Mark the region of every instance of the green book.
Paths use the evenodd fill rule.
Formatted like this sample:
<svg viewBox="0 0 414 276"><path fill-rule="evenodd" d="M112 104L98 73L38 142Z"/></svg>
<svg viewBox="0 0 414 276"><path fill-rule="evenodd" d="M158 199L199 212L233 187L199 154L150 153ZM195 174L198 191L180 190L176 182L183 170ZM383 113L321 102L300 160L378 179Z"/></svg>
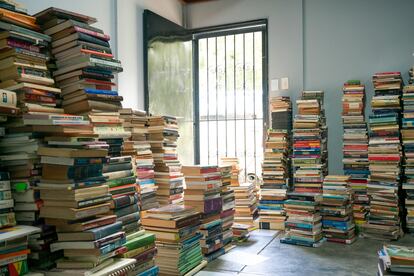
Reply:
<svg viewBox="0 0 414 276"><path fill-rule="evenodd" d="M139 236L136 238L130 240L125 243L125 247L127 247L128 251L142 247L155 242L155 236L154 234L146 233L146 234Z"/></svg>

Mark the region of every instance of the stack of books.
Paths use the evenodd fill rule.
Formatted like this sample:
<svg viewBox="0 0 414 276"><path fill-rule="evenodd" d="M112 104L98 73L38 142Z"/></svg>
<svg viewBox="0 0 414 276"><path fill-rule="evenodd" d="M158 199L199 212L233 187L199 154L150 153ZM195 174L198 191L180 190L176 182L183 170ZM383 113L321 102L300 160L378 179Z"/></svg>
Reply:
<svg viewBox="0 0 414 276"><path fill-rule="evenodd" d="M202 236L199 232L200 218L200 214L191 207L180 205L167 205L162 207L146 211L142 219L142 224L146 231L150 233L154 233L156 237L156 244L158 252L155 263L159 268L159 275L184 275L189 272L192 275L206 265L207 262L203 260L200 244L200 240Z"/></svg>
<svg viewBox="0 0 414 276"><path fill-rule="evenodd" d="M223 242L224 248L226 252L234 246L232 245L233 235L232 226L234 222L235 208L235 198L234 191L230 188L231 182L231 174L232 166L221 166L219 168L221 175L221 179L222 185L220 193L222 200L222 210L220 215L222 222Z"/></svg>
<svg viewBox="0 0 414 276"><path fill-rule="evenodd" d="M1 171L0 174L0 229L16 225L15 213L13 212L14 202L12 195L9 173L5 171Z"/></svg>
<svg viewBox="0 0 414 276"><path fill-rule="evenodd" d="M201 218L200 233L202 234L201 243L202 252L206 260L210 261L224 253L223 244L222 222L221 218L222 206L223 202L221 196L221 173L217 166L207 166L198 165L194 166L183 166L182 171L184 175L186 187L184 195L184 204L187 206L191 206L197 211L201 213Z"/></svg>
<svg viewBox="0 0 414 276"><path fill-rule="evenodd" d="M378 252L379 263L378 264L378 274L376 274L380 276L387 275L410 275L414 274L414 248L406 246L385 244Z"/></svg>
<svg viewBox="0 0 414 276"><path fill-rule="evenodd" d="M158 275L159 268L155 264L155 260L157 249L155 243L155 235L144 230L139 231L127 236L127 240L124 246L127 248L127 252L122 254L122 257L127 258L132 258L136 260L135 266L129 275Z"/></svg>
<svg viewBox="0 0 414 276"><path fill-rule="evenodd" d="M352 214L352 191L350 187L350 177L341 175L329 175L325 177L323 185L323 193L321 210L323 231L324 235L328 241L349 244L353 243L356 239L355 230L355 225Z"/></svg>
<svg viewBox="0 0 414 276"><path fill-rule="evenodd" d="M235 198L235 215L234 219L235 223L245 224L250 226L254 226L254 221L257 219L258 215L257 201L255 193L255 183L244 183L237 186L231 187L234 192Z"/></svg>
<svg viewBox="0 0 414 276"><path fill-rule="evenodd" d="M295 192L312 193L321 193L323 178L327 173L327 132L326 123L323 106L323 91L302 91L302 100L297 100L298 109L298 113L295 117L293 127L293 147L292 164L294 172L293 187Z"/></svg>
<svg viewBox="0 0 414 276"><path fill-rule="evenodd" d="M18 225L18 226L11 227L1 230L0 235L0 271L2 275L24 275L29 272L29 268L27 259L30 252L28 248L29 235L39 232L41 229L31 226Z"/></svg>
<svg viewBox="0 0 414 276"><path fill-rule="evenodd" d="M288 167L288 157L289 139L287 130L274 130L270 129L267 133L267 138L265 145L264 159L262 165L262 177L263 181L260 188L260 199L258 207L259 211L258 225L255 225L263 229L284 230L285 216L285 212L283 208L284 201L287 197L287 190L289 182Z"/></svg>
<svg viewBox="0 0 414 276"><path fill-rule="evenodd" d="M286 130L290 132L292 128L292 107L290 97L282 96L272 97L270 100L271 123L271 128L278 130Z"/></svg>
<svg viewBox="0 0 414 276"><path fill-rule="evenodd" d="M368 141L367 126L365 120L365 86L361 84L359 80L349 80L344 84L343 91L342 106L343 104L342 119L344 131L343 140L343 164L344 174L350 176L350 185L353 191L353 211L355 222L358 227L366 223L366 218L369 207L369 198L367 194L367 181L369 173L368 148Z"/></svg>
<svg viewBox="0 0 414 276"><path fill-rule="evenodd" d="M244 224L238 223L234 223L232 227L233 235L233 240L239 242L243 242L247 241L250 236L250 232L256 229L251 225Z"/></svg>
<svg viewBox="0 0 414 276"><path fill-rule="evenodd" d="M132 142L132 150L131 154L134 156L136 171L137 183L140 189L140 203L141 211L159 207L156 196L156 188L154 178L154 160L152 155L151 146L148 140L148 127L147 125L148 119L145 112L131 109L123 109L120 111L121 117L124 121L124 126L125 130L131 133L131 137L128 142Z"/></svg>
<svg viewBox="0 0 414 276"><path fill-rule="evenodd" d="M320 214L319 207L322 200L322 195L313 193L311 194L290 192L284 205L287 217L285 228L286 233L284 237L279 240L282 243L311 247L318 247L326 240L323 238L322 227L322 218Z"/></svg>
<svg viewBox="0 0 414 276"><path fill-rule="evenodd" d="M402 122L402 141L404 146L405 166L405 177L403 185L406 195L405 201L406 217L406 228L410 233L414 233L414 157L414 148L413 135L414 131L412 114L414 114L413 103L414 88L411 84L404 87L403 96L402 98L404 106L404 110Z"/></svg>
<svg viewBox="0 0 414 276"><path fill-rule="evenodd" d="M114 74L122 71L122 67L119 61L114 58L109 43L110 37L100 29L90 25L97 21L95 18L56 8L50 8L36 14L37 21L45 34L52 37L51 52L56 60L57 70L52 73L56 81L62 92L61 94L63 98L62 104L66 112L74 114L103 111L118 111L121 107L122 97L118 95L117 91L112 89L116 84L113 82Z"/></svg>
<svg viewBox="0 0 414 276"><path fill-rule="evenodd" d="M368 222L362 226L363 236L384 240L391 240L398 239L401 234L401 226L399 193L401 193L401 176L402 152L400 138L400 121L401 109L400 100L403 81L399 72L387 72L383 73L378 73L373 76L373 82L375 93L371 103L373 114L369 118L370 135L368 153L370 174L367 188L367 192L370 197L370 208L368 218Z"/></svg>
<svg viewBox="0 0 414 276"><path fill-rule="evenodd" d="M231 174L231 186L239 186L240 184L240 171L239 161L237 157L221 157L220 161L220 165L223 166L230 166L232 167Z"/></svg>
<svg viewBox="0 0 414 276"><path fill-rule="evenodd" d="M178 122L176 117L168 116L154 116L149 117L148 126L149 140L154 160L155 168L155 183L157 187L156 193L158 202L161 206L171 204L180 204L183 200L183 181L184 179L181 172L181 164L178 159L177 148L177 141L179 136L178 129Z"/></svg>
<svg viewBox="0 0 414 276"><path fill-rule="evenodd" d="M139 192L137 188L132 161L132 156L122 156L120 157L111 157L103 167L103 175L107 180L106 185L108 185L110 194L112 195L111 207L111 211L110 213L117 216L117 221L122 222L122 228L125 233L129 234L138 231L140 226L139 222L140 218L139 197Z"/></svg>
<svg viewBox="0 0 414 276"><path fill-rule="evenodd" d="M410 83L409 85L404 86L402 99L403 103L403 107L402 130L401 129L402 137L402 142L404 146L404 153L405 161L404 159L405 178L402 187L406 194L405 200L406 218L405 224L407 229L409 233L414 233L414 85Z"/></svg>
<svg viewBox="0 0 414 276"><path fill-rule="evenodd" d="M123 245L126 241L125 233L122 229L122 222L116 222L116 215L110 215L111 197L103 172L103 167L107 161L108 145L96 138L87 138L85 131L77 136L68 137L60 136L49 136L45 139L49 145L40 147L38 151L43 167L42 177L38 187L43 204L40 211L40 216L45 219L47 224L55 226L58 233L58 241L50 245L52 253L63 249L64 258L57 260L56 265L58 269L90 269L94 271L102 269L113 262L112 257L125 252ZM70 137L70 141L65 140ZM92 131L88 134L93 135Z"/></svg>

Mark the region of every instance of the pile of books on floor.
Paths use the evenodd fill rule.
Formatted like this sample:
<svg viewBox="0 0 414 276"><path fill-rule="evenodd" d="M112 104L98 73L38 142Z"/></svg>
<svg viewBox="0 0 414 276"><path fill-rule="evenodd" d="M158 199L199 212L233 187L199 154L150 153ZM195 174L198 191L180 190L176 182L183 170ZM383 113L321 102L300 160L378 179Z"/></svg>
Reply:
<svg viewBox="0 0 414 276"><path fill-rule="evenodd" d="M259 212L259 217L257 221L256 226L262 229L284 230L285 216L285 212L283 208L284 201L287 197L287 191L289 178L288 173L288 154L289 142L287 130L274 130L270 129L267 133L267 139L265 143L265 147L264 158L262 166L262 183L260 189L260 195L258 208Z"/></svg>
<svg viewBox="0 0 414 276"><path fill-rule="evenodd" d="M355 230L355 225L352 214L352 192L350 185L349 176L337 175L329 175L325 177L323 185L323 195L320 210L322 217L322 221L323 233L327 241L349 244L353 243L356 239Z"/></svg>
<svg viewBox="0 0 414 276"><path fill-rule="evenodd" d="M154 160L152 155L151 146L148 140L148 132L147 125L148 119L145 112L131 109L123 109L120 111L121 117L124 121L124 129L132 134L128 142L132 142L132 154L134 157L136 171L137 183L140 189L140 201L141 211L159 207L156 196L156 188L154 178Z"/></svg>
<svg viewBox="0 0 414 276"><path fill-rule="evenodd" d="M286 234L281 242L286 243L317 247L323 241L321 217L319 211L319 206L321 200L322 186L324 177L327 173L327 131L326 122L323 105L324 95L323 91L302 91L302 99L297 100L298 109L298 113L295 117L293 127L293 146L292 165L294 169L293 180L293 192L288 192L288 200L285 201L285 208L287 219L285 224Z"/></svg>
<svg viewBox="0 0 414 276"><path fill-rule="evenodd" d="M402 130L401 129L402 137L402 142L404 146L404 155L405 159L404 161L405 177L404 182L402 187L406 194L405 200L406 220L406 228L410 233L414 233L414 85L410 83L409 85L404 86L402 99L403 103L403 107Z"/></svg>
<svg viewBox="0 0 414 276"><path fill-rule="evenodd" d="M342 112L342 119L344 132L343 137L343 164L344 174L350 176L350 186L353 191L353 212L355 223L357 227L365 223L369 207L369 198L367 194L367 181L369 173L368 148L368 141L367 126L365 120L365 86L361 84L359 80L349 80L343 85Z"/></svg>
<svg viewBox="0 0 414 276"><path fill-rule="evenodd" d="M89 16L79 14L55 8L50 8L36 14L37 21L41 26L44 33L52 37L51 52L54 56L57 70L52 73L58 85L62 90L61 94L63 98L62 104L66 112L74 114L85 113L91 111L118 111L121 107L122 97L118 95L118 92L112 89L116 84L112 81L114 74L122 71L122 67L119 60L114 59L109 43L110 37L100 29L92 26L90 26L98 20Z"/></svg>
<svg viewBox="0 0 414 276"><path fill-rule="evenodd" d="M271 128L277 130L286 130L290 132L292 128L292 107L290 97L282 96L272 97L270 100L271 125Z"/></svg>
<svg viewBox="0 0 414 276"><path fill-rule="evenodd" d="M235 212L234 223L245 224L249 226L254 226L254 221L257 219L258 215L257 201L255 193L255 183L244 183L237 186L232 187L235 197Z"/></svg>
<svg viewBox="0 0 414 276"><path fill-rule="evenodd" d="M403 81L399 72L386 72L384 73L378 73L373 76L373 81L375 93L371 103L373 114L369 118L370 135L368 153L370 174L367 188L367 192L370 198L370 210L368 216L368 222L362 226L363 236L384 240L392 240L397 239L401 236L400 200L399 195L401 192L401 174L402 154L400 138L400 118L401 110L400 99Z"/></svg>
<svg viewBox="0 0 414 276"><path fill-rule="evenodd" d="M385 244L378 252L379 263L378 264L378 276L387 275L414 275L414 247L410 247L406 246Z"/></svg>
<svg viewBox="0 0 414 276"><path fill-rule="evenodd" d="M155 245L155 235L144 230L141 230L127 236L125 245L127 252L123 253L121 257L128 258L132 258L136 260L135 266L132 270L129 275L145 275L147 276L158 275L159 268L155 264L155 258L157 253L157 249Z"/></svg>
<svg viewBox="0 0 414 276"><path fill-rule="evenodd" d="M156 193L158 202L161 206L171 204L180 204L183 200L183 177L181 171L181 164L178 159L177 148L177 141L179 136L178 129L178 122L176 117L170 116L154 116L149 117L148 126L149 140L154 160L155 168L155 184L157 188Z"/></svg>
<svg viewBox="0 0 414 276"><path fill-rule="evenodd" d="M232 242L233 236L232 226L234 222L235 209L235 198L234 191L230 188L231 182L231 166L220 166L219 169L221 176L221 180L222 184L221 188L220 195L222 199L222 210L220 215L222 222L223 242L224 248L226 252L232 248L233 248Z"/></svg>
<svg viewBox="0 0 414 276"><path fill-rule="evenodd" d="M41 231L41 229L36 227L30 226L19 225L17 226L11 227L0 230L0 271L1 275L26 275L29 271L29 266L27 261L30 250L28 249L29 235L36 233Z"/></svg>
<svg viewBox="0 0 414 276"><path fill-rule="evenodd" d="M286 232L284 237L279 240L282 243L305 246L310 247L319 247L324 241L322 230L322 218L319 210L322 197L320 194L311 194L290 192L284 205L287 217L285 225L285 230Z"/></svg>
<svg viewBox="0 0 414 276"><path fill-rule="evenodd" d="M186 187L184 195L184 204L187 206L191 206L197 211L201 213L201 223L199 231L202 235L200 242L203 255L207 261L211 261L224 253L224 249L221 214L223 202L221 196L221 173L217 166L208 166L197 165L193 166L183 166L182 169L185 179Z"/></svg>
<svg viewBox="0 0 414 276"><path fill-rule="evenodd" d="M184 275L190 272L193 275L207 264L207 261L203 261L203 257L200 245L200 240L202 236L199 232L200 218L200 213L196 211L191 207L180 205L167 205L159 208L147 210L142 218L142 224L146 231L150 233L154 233L156 237L156 244L158 251L155 263L159 268L159 275Z"/></svg>
<svg viewBox="0 0 414 276"><path fill-rule="evenodd" d="M251 225L238 223L234 223L232 226L233 236L233 240L237 242L243 242L247 241L250 236L250 232L256 229L255 228L255 227Z"/></svg>
<svg viewBox="0 0 414 276"><path fill-rule="evenodd" d="M117 221L122 222L122 230L128 234L138 231L140 226L139 222L140 218L139 199L139 195L133 168L131 156L123 156L119 157L113 157L109 158L107 163L103 167L103 175L106 179L106 185L108 185L110 194L112 195L111 208L111 214L116 215Z"/></svg>
<svg viewBox="0 0 414 276"><path fill-rule="evenodd" d="M239 186L240 184L240 174L241 170L239 165L239 161L237 157L221 157L220 162L220 166L230 166L232 167L231 174L231 186Z"/></svg>

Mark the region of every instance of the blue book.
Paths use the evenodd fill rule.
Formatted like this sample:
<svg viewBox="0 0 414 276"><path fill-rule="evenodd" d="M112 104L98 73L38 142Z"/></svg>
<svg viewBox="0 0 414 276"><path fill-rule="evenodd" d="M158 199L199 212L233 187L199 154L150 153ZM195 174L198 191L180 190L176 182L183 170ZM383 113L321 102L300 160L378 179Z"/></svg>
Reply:
<svg viewBox="0 0 414 276"><path fill-rule="evenodd" d="M84 91L88 94L106 95L117 96L118 96L118 92L116 91L109 90L105 90L93 89L85 88Z"/></svg>
<svg viewBox="0 0 414 276"><path fill-rule="evenodd" d="M154 266L149 269L145 271L138 274L137 276L157 276L159 271L159 267L158 266Z"/></svg>

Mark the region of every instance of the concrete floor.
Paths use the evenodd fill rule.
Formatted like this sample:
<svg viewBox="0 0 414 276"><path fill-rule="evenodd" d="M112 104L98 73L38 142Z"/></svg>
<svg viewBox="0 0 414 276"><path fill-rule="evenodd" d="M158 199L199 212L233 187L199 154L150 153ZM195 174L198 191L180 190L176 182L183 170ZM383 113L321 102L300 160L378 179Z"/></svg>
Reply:
<svg viewBox="0 0 414 276"><path fill-rule="evenodd" d="M252 275L299 276L313 276L332 275L339 276L346 275L371 276L376 275L377 269L377 251L384 242L366 239L358 239L353 245L343 245L334 243L326 242L319 248L312 248L283 244L279 243L279 233L277 231L265 230L257 230L252 232L249 241L245 243L240 243L231 251L208 264L206 268L195 275L199 276ZM406 235L401 239L391 244L398 244L410 246L414 246L414 236Z"/></svg>

